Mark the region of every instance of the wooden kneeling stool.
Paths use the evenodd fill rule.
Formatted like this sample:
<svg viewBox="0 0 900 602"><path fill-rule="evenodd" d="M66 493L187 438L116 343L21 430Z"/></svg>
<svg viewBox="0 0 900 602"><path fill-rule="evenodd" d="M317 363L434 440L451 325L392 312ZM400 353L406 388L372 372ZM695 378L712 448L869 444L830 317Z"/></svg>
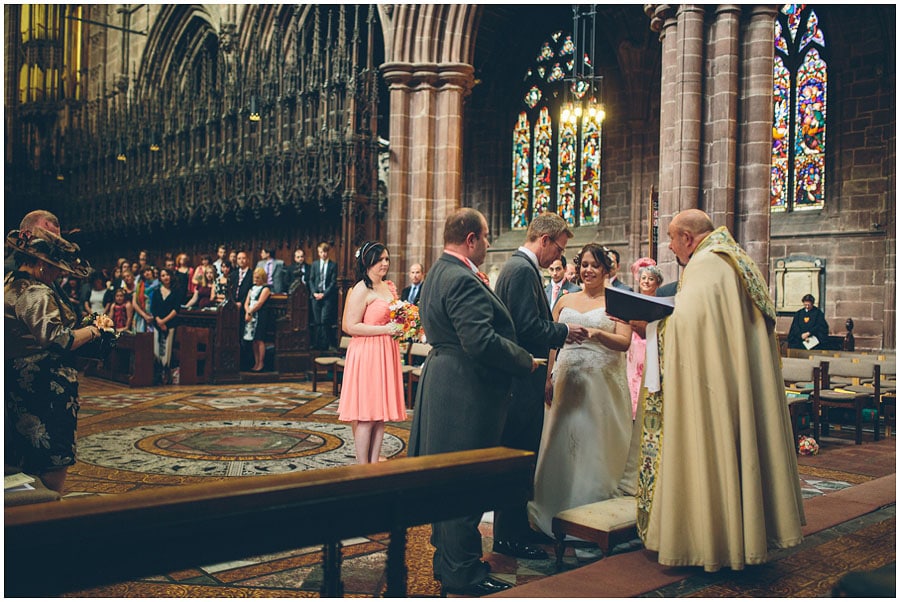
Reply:
<svg viewBox="0 0 900 602"><path fill-rule="evenodd" d="M555 550L557 571L561 570L566 546L565 536L569 535L598 544L604 555L608 555L610 550L620 544L631 540L637 537L636 521L637 503L635 497L627 496L601 501L562 511L553 518L551 527L556 540Z"/></svg>

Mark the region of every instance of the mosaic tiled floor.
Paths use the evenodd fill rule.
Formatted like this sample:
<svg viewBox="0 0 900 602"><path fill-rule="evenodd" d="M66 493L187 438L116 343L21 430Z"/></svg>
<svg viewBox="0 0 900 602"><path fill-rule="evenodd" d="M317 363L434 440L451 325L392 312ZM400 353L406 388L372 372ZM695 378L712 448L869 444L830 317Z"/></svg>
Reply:
<svg viewBox="0 0 900 602"><path fill-rule="evenodd" d="M71 469L67 485L67 496L115 493L251 475L273 474L350 464L355 460L351 428L337 420L337 400L331 395L311 391L308 383L283 383L234 386L172 386L132 390L97 379L85 378L82 382L82 408L79 420L79 463ZM313 547L193 569L78 593L77 596L222 597L228 596L297 597L317 596L322 582L321 548ZM385 588L386 533L344 541L342 575L347 596L378 596ZM484 553L496 577L518 585L555 573L552 545L544 545L551 559L539 561L519 560L492 553L493 514L487 513L481 525ZM409 595L439 596L439 585L431 575L430 526L412 528L408 535ZM836 471L809 470L803 473L803 497L817 496L853 485L858 476ZM410 422L388 424L382 453L387 459L405 456ZM595 546L586 544L567 547L564 571L596 560L603 556ZM637 539L616 548L615 554L641 547Z"/></svg>

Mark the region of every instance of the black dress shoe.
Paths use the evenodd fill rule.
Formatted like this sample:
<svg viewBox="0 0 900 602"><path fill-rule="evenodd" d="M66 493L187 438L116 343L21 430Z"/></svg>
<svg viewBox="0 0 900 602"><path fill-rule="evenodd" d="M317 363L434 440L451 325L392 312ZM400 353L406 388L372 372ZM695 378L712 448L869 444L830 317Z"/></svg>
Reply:
<svg viewBox="0 0 900 602"><path fill-rule="evenodd" d="M512 584L492 578L488 576L482 582L463 588L451 588L442 586L441 591L441 596L445 597L449 594L477 597L485 596L503 591L512 587Z"/></svg>
<svg viewBox="0 0 900 602"><path fill-rule="evenodd" d="M544 550L517 541L495 540L493 546L493 551L505 555L519 558L536 560L547 559L548 555Z"/></svg>
<svg viewBox="0 0 900 602"><path fill-rule="evenodd" d="M492 568L488 561L480 561L481 563L485 568L487 573L488 573L492 572ZM442 581L441 575L437 572L433 572L433 577L435 581Z"/></svg>

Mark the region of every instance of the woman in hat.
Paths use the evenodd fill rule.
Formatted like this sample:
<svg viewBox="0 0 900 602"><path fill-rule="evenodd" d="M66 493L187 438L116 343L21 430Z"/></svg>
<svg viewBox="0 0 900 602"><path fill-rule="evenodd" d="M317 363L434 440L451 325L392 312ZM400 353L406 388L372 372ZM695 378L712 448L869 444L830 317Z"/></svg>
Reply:
<svg viewBox="0 0 900 602"><path fill-rule="evenodd" d="M93 324L78 329L75 315L52 284L63 273L85 278L90 267L78 257L78 246L46 230L36 229L12 231L5 242L14 249L15 269L5 278L5 410L5 463L42 480L48 488L62 492L68 466L75 464L75 432L79 406L77 372L73 364L73 351L101 336L110 318L102 316Z"/></svg>

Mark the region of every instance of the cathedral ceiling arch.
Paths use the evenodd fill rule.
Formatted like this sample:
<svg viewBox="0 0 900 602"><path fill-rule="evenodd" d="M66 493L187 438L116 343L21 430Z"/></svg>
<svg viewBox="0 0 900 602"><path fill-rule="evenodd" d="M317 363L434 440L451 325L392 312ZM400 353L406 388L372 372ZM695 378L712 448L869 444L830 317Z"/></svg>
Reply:
<svg viewBox="0 0 900 602"><path fill-rule="evenodd" d="M482 7L477 5L459 4L445 5L425 4L379 5L386 44L386 61L394 63L424 63L433 64L456 63L472 64L474 60L475 35Z"/></svg>
<svg viewBox="0 0 900 602"><path fill-rule="evenodd" d="M206 6L196 5L165 5L156 19L149 35L144 58L141 62L140 93L146 94L161 87L175 85L182 88L186 75L185 66L192 64L208 45L210 36L218 38L218 33L213 24L213 18Z"/></svg>

